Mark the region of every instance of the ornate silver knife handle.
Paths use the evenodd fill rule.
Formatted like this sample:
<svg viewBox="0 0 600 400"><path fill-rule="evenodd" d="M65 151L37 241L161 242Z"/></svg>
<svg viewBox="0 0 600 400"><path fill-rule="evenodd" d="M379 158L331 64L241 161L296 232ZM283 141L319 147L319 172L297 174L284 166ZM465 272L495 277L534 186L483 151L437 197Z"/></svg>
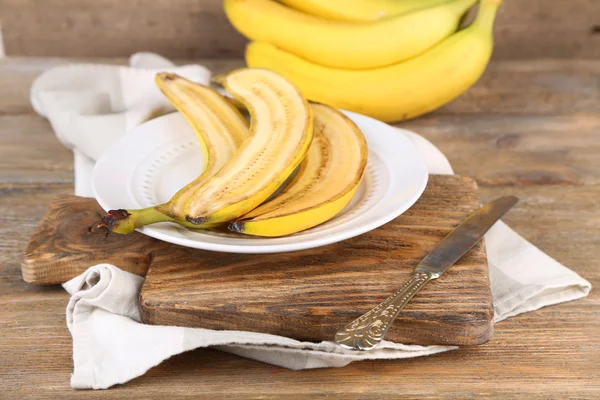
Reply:
<svg viewBox="0 0 600 400"><path fill-rule="evenodd" d="M440 277L436 273L428 271L417 271L410 280L400 289L377 306L357 319L347 325L341 330L336 333L335 340L338 344L345 348L355 350L370 350L376 347L384 338L391 325L403 308L424 285L431 280Z"/></svg>
<svg viewBox="0 0 600 400"><path fill-rule="evenodd" d="M402 288L373 309L346 326L340 331L336 333L335 341L343 347L355 350L370 350L374 348L383 340L391 325L399 313L415 294L419 292L426 283L433 279L437 279L471 249L495 223L518 202L518 198L511 196L505 196L488 203L471 214L454 229L432 250L418 263L413 276Z"/></svg>

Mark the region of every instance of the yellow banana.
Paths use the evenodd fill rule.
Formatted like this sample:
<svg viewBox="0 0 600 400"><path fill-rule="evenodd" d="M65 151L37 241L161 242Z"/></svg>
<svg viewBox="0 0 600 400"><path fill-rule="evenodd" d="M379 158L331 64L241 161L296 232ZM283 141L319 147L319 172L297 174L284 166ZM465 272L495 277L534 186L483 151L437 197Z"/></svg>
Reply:
<svg viewBox="0 0 600 400"><path fill-rule="evenodd" d="M421 9L427 8L450 1L448 0L280 0L281 3L300 11L316 16L327 19L345 21L371 21L396 15L403 14Z"/></svg>
<svg viewBox="0 0 600 400"><path fill-rule="evenodd" d="M349 203L358 188L364 172L367 160L367 147L365 139L357 126L340 112L326 105L312 104L314 120L314 137L305 159L301 164L296 175L284 190L275 197L229 225L230 230L247 234L267 237L288 235L316 226L334 217Z"/></svg>
<svg viewBox="0 0 600 400"><path fill-rule="evenodd" d="M282 75L298 86L307 99L360 113L388 122L405 120L416 117L436 109L452 100L464 92L480 78L490 58L493 46L492 29L497 8L501 4L501 0L481 0L481 5L477 18L471 26L453 35L426 52L409 60L386 67L366 70L351 71L326 67L307 61L267 43L259 42L249 43L246 52L246 61L249 67L266 68L272 70Z"/></svg>
<svg viewBox="0 0 600 400"><path fill-rule="evenodd" d="M294 86L282 77L270 71L258 69L239 69L223 76L220 82L235 98L246 106L251 117L250 136L242 145L233 158L193 193L185 207L187 221L193 224L219 223L236 219L254 209L278 189L295 169L305 156L312 139L313 126L312 113L308 103Z"/></svg>
<svg viewBox="0 0 600 400"><path fill-rule="evenodd" d="M199 177L180 190L166 203L152 207L136 210L110 210L99 225L107 228L115 232L124 234L133 232L136 228L153 223L170 221L192 228L200 228L208 226L195 225L186 221L184 207L190 197L205 181L216 173L237 151L243 141L249 136L249 132L246 120L234 106L214 90L171 73L159 73L156 77L156 84L177 109L184 115L194 129L204 156L204 168Z"/></svg>
<svg viewBox="0 0 600 400"><path fill-rule="evenodd" d="M477 0L454 0L429 8L370 22L347 22L327 20L300 12L271 0L224 0L224 9L230 21L236 29L251 40L267 42L307 60L326 66L348 69L374 68L389 65L415 56L425 51L455 32L464 14Z"/></svg>

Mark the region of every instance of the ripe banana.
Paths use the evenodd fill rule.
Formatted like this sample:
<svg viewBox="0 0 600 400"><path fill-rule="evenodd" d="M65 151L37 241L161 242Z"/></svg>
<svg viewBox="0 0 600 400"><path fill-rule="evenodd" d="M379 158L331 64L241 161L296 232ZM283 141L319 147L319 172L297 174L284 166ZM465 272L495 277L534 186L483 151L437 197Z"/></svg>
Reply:
<svg viewBox="0 0 600 400"><path fill-rule="evenodd" d="M313 136L313 117L308 103L293 85L279 75L267 70L255 69L240 69L222 77L220 83L239 101L245 105L251 115L250 136L242 145L234 157L215 174L195 191L186 205L186 220L193 224L201 224L227 222L246 214L263 202L279 188L305 157Z"/></svg>
<svg viewBox="0 0 600 400"><path fill-rule="evenodd" d="M410 58L427 50L456 31L462 16L477 0L451 0L433 7L405 14L370 22L347 22L327 20L300 12L271 0L224 0L224 9L230 21L236 29L251 40L268 42L280 48L305 59L325 66L349 69L375 68L392 64Z"/></svg>
<svg viewBox="0 0 600 400"><path fill-rule="evenodd" d="M300 166L296 175L284 190L275 197L229 225L230 230L251 235L272 237L292 234L318 225L334 217L349 203L358 188L364 172L367 160L367 147L365 139L357 126L340 112L326 105L311 104L314 118L314 137L306 156Z"/></svg>
<svg viewBox="0 0 600 400"><path fill-rule="evenodd" d="M367 70L352 71L325 67L302 59L270 44L262 42L254 42L249 44L246 51L246 61L249 67L266 68L281 74L299 87L302 92L308 99L343 109L354 111L388 122L405 120L419 116L435 109L449 102L464 92L480 78L491 56L493 46L492 29L497 8L501 4L501 0L481 0L481 5L476 19L472 25L458 32L426 52L409 60L386 67Z"/></svg>
<svg viewBox="0 0 600 400"><path fill-rule="evenodd" d="M326 19L345 21L371 21L396 15L403 14L421 9L427 8L450 1L448 0L280 0L281 3L300 11L319 17Z"/></svg>
<svg viewBox="0 0 600 400"><path fill-rule="evenodd" d="M234 106L214 90L210 88L190 81L175 74L169 73L159 73L156 77L156 84L170 101L186 118L194 129L204 156L204 169L200 176L180 190L166 203L157 206L136 210L110 210L99 224L115 232L124 234L133 232L136 228L158 222L175 222L187 227L194 228L208 227L192 224L185 220L184 207L192 194L209 178L215 174L237 151L243 141L249 136L249 132L246 120Z"/></svg>

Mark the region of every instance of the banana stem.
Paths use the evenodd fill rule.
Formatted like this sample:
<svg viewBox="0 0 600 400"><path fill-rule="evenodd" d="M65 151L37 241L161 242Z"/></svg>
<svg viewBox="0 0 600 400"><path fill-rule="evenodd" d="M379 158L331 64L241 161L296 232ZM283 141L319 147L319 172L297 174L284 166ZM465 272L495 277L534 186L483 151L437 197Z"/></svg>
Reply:
<svg viewBox="0 0 600 400"><path fill-rule="evenodd" d="M143 226L155 223L173 221L172 218L160 212L153 207L136 210L111 210L102 218L97 227L103 227L113 232L124 234L132 233L134 230Z"/></svg>
<svg viewBox="0 0 600 400"><path fill-rule="evenodd" d="M473 28L484 32L488 34L492 33L495 18L498 7L502 4L502 0L481 0L479 9L478 14L473 24Z"/></svg>

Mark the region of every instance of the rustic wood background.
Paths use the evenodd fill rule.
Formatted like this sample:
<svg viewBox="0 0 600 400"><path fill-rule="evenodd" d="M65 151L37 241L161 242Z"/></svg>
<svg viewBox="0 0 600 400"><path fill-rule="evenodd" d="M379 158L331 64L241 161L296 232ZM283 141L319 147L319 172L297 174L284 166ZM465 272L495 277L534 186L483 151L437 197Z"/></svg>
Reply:
<svg viewBox="0 0 600 400"><path fill-rule="evenodd" d="M246 40L235 32L222 13L221 0L0 0L0 20L6 55L19 56L101 57L126 56L138 51L153 51L169 57L182 58L208 57L213 58L240 57ZM495 59L564 58L600 58L600 0L506 0L499 11L496 27Z"/></svg>
<svg viewBox="0 0 600 400"><path fill-rule="evenodd" d="M417 359L356 362L344 368L291 371L213 350L202 349L175 356L131 382L106 391L73 391L68 384L72 366L72 341L63 319L69 296L60 286L40 287L22 282L19 263L28 241L53 198L73 193L72 154L56 140L47 121L34 114L29 103L29 89L33 78L44 70L73 60L8 57L0 62L0 275L0 399L62 399L235 398L292 399L299 398L392 399L402 395L408 398L462 398L540 399L559 398L600 399L600 290L600 158L600 60L560 60L494 61L482 78L469 92L429 116L400 124L405 128L415 130L436 144L449 158L456 173L473 177L479 184L482 202L504 195L516 195L522 200L505 218L507 223L536 246L590 281L596 287L586 299L548 307L498 323L492 340L484 345ZM240 65L242 61L199 60L217 74ZM125 59L102 59L102 63L124 63Z"/></svg>
<svg viewBox="0 0 600 400"><path fill-rule="evenodd" d="M291 371L209 349L201 349L173 357L134 381L104 392L73 391L68 384L72 366L72 342L63 318L69 295L57 286L41 287L23 283L19 263L29 239L53 198L73 193L73 155L56 140L47 121L34 114L29 103L29 88L35 76L51 67L73 62L65 59L8 57L0 61L0 276L0 398L103 398L197 398L248 397L265 399L323 397L387 399L403 396L410 398L565 398L600 399L600 291L600 70L600 0L505 0L497 18L495 58L480 81L463 96L428 116L400 125L423 135L445 152L457 173L473 177L479 185L482 202L503 195L516 195L522 200L506 218L508 224L542 250L592 282L596 289L585 299L542 309L498 323L491 342L425 358L354 363L344 368ZM198 59L216 74L243 64L240 56L245 41L227 23L218 0L0 0L0 23L7 56L95 57L94 62L125 64L125 59L99 57L127 56L136 51L151 50L176 59Z"/></svg>

